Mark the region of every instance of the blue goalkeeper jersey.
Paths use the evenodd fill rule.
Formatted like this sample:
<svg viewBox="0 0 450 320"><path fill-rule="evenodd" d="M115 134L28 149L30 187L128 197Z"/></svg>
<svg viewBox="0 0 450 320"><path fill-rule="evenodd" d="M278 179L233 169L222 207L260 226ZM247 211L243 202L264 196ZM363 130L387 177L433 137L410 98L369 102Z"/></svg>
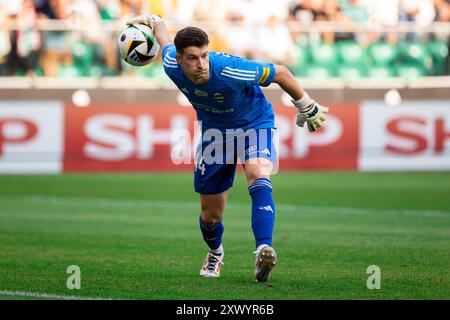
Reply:
<svg viewBox="0 0 450 320"><path fill-rule="evenodd" d="M162 55L165 72L188 99L195 109L197 114L197 119L200 123L203 131L211 128L215 128L220 130L241 128L245 130L252 128L274 128L274 114L272 105L266 99L260 87L270 85L275 75L275 69L273 64L256 62L224 53L209 52L210 76L207 83L199 85L193 83L184 74L181 65L177 64L175 57L177 51L173 43L163 48Z"/></svg>

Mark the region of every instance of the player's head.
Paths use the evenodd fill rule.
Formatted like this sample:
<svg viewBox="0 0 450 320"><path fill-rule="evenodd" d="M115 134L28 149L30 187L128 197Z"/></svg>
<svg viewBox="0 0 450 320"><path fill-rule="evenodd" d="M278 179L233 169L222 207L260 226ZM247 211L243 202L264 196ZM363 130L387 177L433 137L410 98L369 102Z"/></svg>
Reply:
<svg viewBox="0 0 450 320"><path fill-rule="evenodd" d="M178 63L181 64L183 71L190 80L197 84L207 83L209 76L209 63L208 46L209 42L208 35L201 29L194 27L187 27L178 31L175 37L174 42L177 52L176 58Z"/></svg>

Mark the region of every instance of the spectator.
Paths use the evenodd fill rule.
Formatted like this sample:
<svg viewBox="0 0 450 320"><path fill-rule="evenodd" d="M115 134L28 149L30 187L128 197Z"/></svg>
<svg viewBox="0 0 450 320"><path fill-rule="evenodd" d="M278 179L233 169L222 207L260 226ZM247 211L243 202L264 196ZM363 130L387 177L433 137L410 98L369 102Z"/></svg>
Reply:
<svg viewBox="0 0 450 320"><path fill-rule="evenodd" d="M119 14L119 19L125 23L125 21L132 17L141 13L141 6L134 2L135 1L127 0L122 0L120 1Z"/></svg>
<svg viewBox="0 0 450 320"><path fill-rule="evenodd" d="M426 26L430 24L434 20L436 13L434 6L433 0L402 0L400 3L400 19L403 21L414 21L419 26Z"/></svg>
<svg viewBox="0 0 450 320"><path fill-rule="evenodd" d="M256 40L256 36L253 28L245 19L243 15L240 11L229 11L227 17L228 21L222 29L221 33L226 42L226 46L230 53L244 57L248 59L254 59L257 53Z"/></svg>
<svg viewBox="0 0 450 320"><path fill-rule="evenodd" d="M418 26L427 26L435 19L436 13L433 2L433 0L401 0L400 5L400 21L414 22ZM418 38L423 36L423 33L411 32L407 34L407 39L413 40L417 40Z"/></svg>
<svg viewBox="0 0 450 320"><path fill-rule="evenodd" d="M46 76L54 77L58 75L58 69L61 64L70 64L72 60L70 49L70 41L68 33L62 30L54 30L50 31L45 31L43 35L44 39L44 50L41 63L45 77ZM54 19L65 20L68 18L68 14L67 10L69 2L68 0L50 0L49 3L51 10L47 12L51 15L49 16L41 16L46 19Z"/></svg>
<svg viewBox="0 0 450 320"><path fill-rule="evenodd" d="M367 42L369 44L382 39L386 40L389 44L397 44L399 36L399 33L395 30L398 25L399 20L400 0L392 0L385 2L377 0L359 0L359 3L366 8L368 15L368 22L367 26L376 30L378 26L394 30L392 31L388 30L388 32L380 32L374 31L366 34L368 35Z"/></svg>
<svg viewBox="0 0 450 320"><path fill-rule="evenodd" d="M37 29L36 25L37 21L37 17L33 1L31 0L18 0L5 3L6 7L5 11L9 18L13 19L16 23L15 28L9 33L10 37L5 34L4 35L7 40L5 47L2 51L9 51L6 61L8 72L13 75L34 75L34 72L37 66L40 50L42 45L40 32Z"/></svg>
<svg viewBox="0 0 450 320"><path fill-rule="evenodd" d="M266 23L257 28L257 43L258 55L257 59L261 61L272 61L278 64L292 64L295 55L294 50L294 43L289 30L285 23L280 23L275 16L271 16Z"/></svg>
<svg viewBox="0 0 450 320"><path fill-rule="evenodd" d="M11 51L11 33L8 27L10 21L9 21L7 13L7 7L8 5L6 0L0 0L0 76L4 76L9 75L8 58Z"/></svg>
<svg viewBox="0 0 450 320"><path fill-rule="evenodd" d="M399 21L410 21L419 26L427 26L434 21L450 22L450 0L280 0L276 1L260 0L234 0L218 2L214 0L61 0L0 0L0 75L12 74L20 70L32 75L41 55L40 66L46 76L57 76L62 65L72 65L73 61L77 64L84 56L75 50L75 61L71 55L74 44L82 43L87 48L95 48L95 59L86 63L88 70L93 64L112 75L122 66L119 62L116 47L116 33L104 27L103 22L107 20L117 20L124 21L143 12L155 12L170 21L172 29L192 24L204 25L210 31L211 51L226 51L252 59L277 61L286 63L294 58L292 51L294 41L305 44L317 41L332 43L345 39L356 39L363 47L383 37L389 43L397 44L399 35L404 36L395 29ZM350 30L345 32L333 29L317 32L309 28L302 32L295 26L307 26L320 21L338 23ZM60 21L76 29L67 31L63 28L49 31L38 32L37 23L38 19L51 19ZM441 30L432 34L426 33L427 39L437 39L449 42L449 33ZM361 31L360 27L373 29L368 31ZM378 31L378 26L388 30ZM134 68L126 68L133 72Z"/></svg>
<svg viewBox="0 0 450 320"><path fill-rule="evenodd" d="M341 23L341 24L350 28L354 26L354 24L347 16L343 14L337 1L338 0L328 0L323 2L323 12L326 20L332 22ZM322 36L328 38L327 42L331 42L343 40L355 39L354 33L349 31L341 32L343 31L338 31L334 33L332 32L328 32ZM317 16L315 21L318 21Z"/></svg>
<svg viewBox="0 0 450 320"><path fill-rule="evenodd" d="M18 29L15 33L14 31L15 37L13 40L16 48L13 51L13 57L16 57L11 62L16 64L16 70L22 72L27 75L34 75L35 71L38 66L38 63L42 47L42 36L37 27L37 16L33 0L23 0L22 5L17 15Z"/></svg>
<svg viewBox="0 0 450 320"><path fill-rule="evenodd" d="M99 8L93 0L73 0L69 8L69 14L73 30L72 35L72 44L78 44L73 50L79 49L81 52L73 52L76 58L76 66L80 74L87 76L93 74L93 67L96 63L101 61L97 66L101 68L101 64L105 63L111 69L116 68L117 60L116 50L113 49L114 45L113 41L112 33L103 29L102 18L100 14ZM89 26L87 29L85 26Z"/></svg>
<svg viewBox="0 0 450 320"><path fill-rule="evenodd" d="M51 4L51 0L34 0L35 8L36 12L40 18L56 19L56 17Z"/></svg>
<svg viewBox="0 0 450 320"><path fill-rule="evenodd" d="M438 21L446 22L450 22L450 0L434 0L434 4L436 11L436 16L435 20Z"/></svg>

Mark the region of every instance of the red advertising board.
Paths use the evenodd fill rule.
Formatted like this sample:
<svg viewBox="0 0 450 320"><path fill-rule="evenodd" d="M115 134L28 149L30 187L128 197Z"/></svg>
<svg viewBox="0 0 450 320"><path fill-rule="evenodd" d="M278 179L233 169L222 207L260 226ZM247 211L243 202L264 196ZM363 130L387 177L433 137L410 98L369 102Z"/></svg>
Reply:
<svg viewBox="0 0 450 320"><path fill-rule="evenodd" d="M323 127L313 133L309 133L307 129L297 127L295 122L296 118L296 113L293 107L278 106L275 108L276 114L276 124L280 133L280 170L287 169L335 169L356 170L358 161L359 135L359 107L358 103L329 103L325 105L330 107L328 118Z"/></svg>
<svg viewBox="0 0 450 320"><path fill-rule="evenodd" d="M172 145L176 145L176 141L171 141L173 131L177 130L185 134L194 132L195 114L191 109L178 106L174 104L162 104L154 105L140 104L126 105L96 104L88 108L80 108L70 105L66 105L65 116L65 140L64 171L133 171L156 170L174 170L191 169L192 165L184 164L174 164L171 158Z"/></svg>
<svg viewBox="0 0 450 320"><path fill-rule="evenodd" d="M193 170L196 146L200 137L194 109L173 103L128 104L122 103L105 104L95 103L86 108L80 108L57 101L2 101L0 105L0 174L81 172L160 171ZM361 171L422 170L450 170L450 101L403 101L400 106L392 107L386 106L383 101L374 100L351 103L322 103L330 107L328 118L323 127L314 133L309 133L307 129L296 127L296 111L294 107L275 105L279 163L278 170L356 170Z"/></svg>
<svg viewBox="0 0 450 320"><path fill-rule="evenodd" d="M198 133L194 110L189 107L183 107L176 104L142 104L126 105L96 104L86 108L79 108L72 105L65 105L65 147L63 171L135 171L158 170L193 170L194 150ZM328 120L323 128L311 135L305 128L298 128L295 123L296 115L295 109L282 106L275 106L276 124L279 134L279 147L280 169L356 169L358 146L358 124L359 110L357 104L343 105L331 104Z"/></svg>

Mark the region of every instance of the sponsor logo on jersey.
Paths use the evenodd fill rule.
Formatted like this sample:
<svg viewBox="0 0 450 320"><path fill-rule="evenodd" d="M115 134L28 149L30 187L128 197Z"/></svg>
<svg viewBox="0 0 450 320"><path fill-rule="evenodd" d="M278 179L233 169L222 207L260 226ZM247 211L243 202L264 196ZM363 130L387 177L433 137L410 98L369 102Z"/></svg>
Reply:
<svg viewBox="0 0 450 320"><path fill-rule="evenodd" d="M202 110L214 113L229 113L234 112L234 108L229 108L225 109L221 108L215 108L211 106L201 104L193 102L192 101L192 105L197 109L202 109Z"/></svg>
<svg viewBox="0 0 450 320"><path fill-rule="evenodd" d="M214 93L213 96L213 97L217 102L221 103L223 102L225 98L222 94L218 93Z"/></svg>
<svg viewBox="0 0 450 320"><path fill-rule="evenodd" d="M194 94L195 92L195 95L203 97L207 97L208 95L208 93L204 91L198 90L200 89L195 89Z"/></svg>

